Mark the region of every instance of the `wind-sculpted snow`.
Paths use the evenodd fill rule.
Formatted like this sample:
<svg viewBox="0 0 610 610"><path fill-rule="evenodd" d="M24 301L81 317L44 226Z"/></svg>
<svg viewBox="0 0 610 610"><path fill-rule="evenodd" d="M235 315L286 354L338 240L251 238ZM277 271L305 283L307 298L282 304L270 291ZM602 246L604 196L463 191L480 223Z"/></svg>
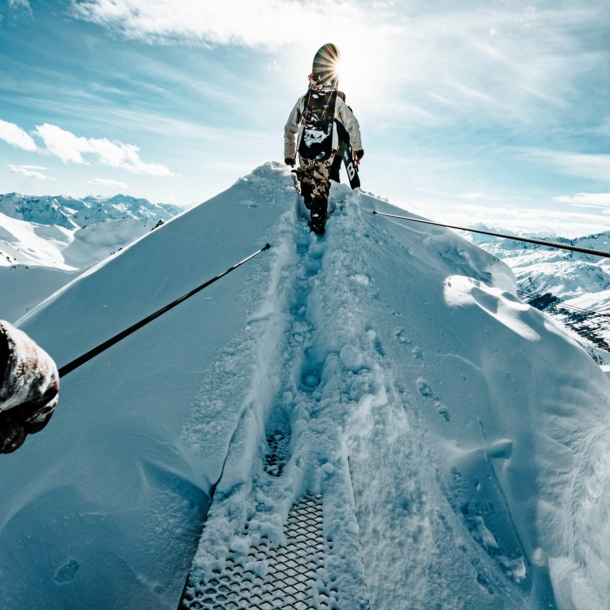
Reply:
<svg viewBox="0 0 610 610"><path fill-rule="evenodd" d="M609 399L608 383L595 363L540 313L517 300L510 272L499 261L471 248L449 231L399 227L399 221L373 221L372 208L391 211L391 207L372 197L333 190L337 209L329 220L327 237L321 243L289 215L273 278L277 278L257 320L267 322L250 396L235 413L243 413L189 579L191 600L206 601L197 584L224 573L226 556L237 562L262 540L281 545L283 524L293 502L310 490L323 496L326 540L333 540L318 587L323 591L325 575L337 585L339 608L366 607L367 593L372 608L555 608L554 588L562 587L560 607L569 609L580 593L566 582L581 582L571 564L551 583L548 566L572 553L571 542L549 537L548 518L573 522L562 506L571 489L574 464L590 460L585 439L590 428L605 431ZM266 459L277 420L290 419L292 456L279 480L268 472ZM231 350L223 357L215 383L223 389L231 382L221 371L239 370L240 353ZM216 420L204 402L194 413L211 424ZM206 439L205 428L186 427ZM557 417L557 408L566 409L565 420ZM606 525L594 524L602 537ZM602 596L605 581L596 581ZM213 387L203 394L214 398ZM601 597L595 607L605 607Z"/></svg>
<svg viewBox="0 0 610 610"><path fill-rule="evenodd" d="M610 311L610 259L601 257L557 250L535 245L494 238L482 237L475 234L470 238L484 249L504 260L511 268L515 275L519 289L525 293L523 297L530 301L542 295L542 300L533 302L534 306L543 309L564 327L569 329L598 363L610 363L610 324L607 315ZM607 251L610 246L609 232L569 240L564 238L554 238L558 241L573 245Z"/></svg>
<svg viewBox="0 0 610 610"><path fill-rule="evenodd" d="M285 525L306 497L322 509L321 540L311 554L306 591L312 608L424 608L601 610L608 607L609 490L608 479L610 382L590 357L544 315L516 299L514 277L504 263L449 231L372 216L372 209L394 213L397 209L372 195L333 187L332 211L323 240L310 233L303 219L288 169L268 163L216 198L170 222L81 277L35 311L21 324L61 365L269 242L273 248L65 378L56 415L46 430L3 461L0 478L5 499L0 506L0 606L23 608L177 608L189 568L191 577L182 604L206 604L206 582L215 600L261 600L269 586L274 601L289 593L277 589L278 558L291 543Z"/></svg>
<svg viewBox="0 0 610 610"><path fill-rule="evenodd" d="M62 380L59 408L41 440L4 459L1 467L0 538L0 608L96 608L147 609L177 607L209 502L210 486L218 476L212 463L202 458L179 438L202 383L212 373L218 352L233 339L240 346L248 339L244 323L265 297L270 257L260 256ZM253 177L160 228L82 276L19 325L54 357L59 367L224 270L274 238L278 218L294 204L292 178L267 168ZM207 440L225 452L233 431L222 429ZM233 400L239 401L239 383L235 383ZM235 372L245 378L250 370ZM249 200L257 196L256 208Z"/></svg>

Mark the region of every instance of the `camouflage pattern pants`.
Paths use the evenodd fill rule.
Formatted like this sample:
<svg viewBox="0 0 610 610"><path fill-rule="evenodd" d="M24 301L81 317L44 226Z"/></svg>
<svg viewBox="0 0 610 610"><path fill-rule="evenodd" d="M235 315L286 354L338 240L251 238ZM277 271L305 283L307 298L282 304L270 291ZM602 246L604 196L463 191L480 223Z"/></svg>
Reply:
<svg viewBox="0 0 610 610"><path fill-rule="evenodd" d="M301 193L305 199L307 205L317 198L328 200L330 188L330 170L334 155L324 161L314 161L300 158L299 162L299 166L296 171L300 186Z"/></svg>
<svg viewBox="0 0 610 610"><path fill-rule="evenodd" d="M304 159L300 156L299 165L296 171L301 193L304 198L306 207L311 210L311 220L310 225L312 230L321 236L324 232L327 213L328 201L330 189L330 172L334 157L334 152L329 159L322 161L315 161Z"/></svg>

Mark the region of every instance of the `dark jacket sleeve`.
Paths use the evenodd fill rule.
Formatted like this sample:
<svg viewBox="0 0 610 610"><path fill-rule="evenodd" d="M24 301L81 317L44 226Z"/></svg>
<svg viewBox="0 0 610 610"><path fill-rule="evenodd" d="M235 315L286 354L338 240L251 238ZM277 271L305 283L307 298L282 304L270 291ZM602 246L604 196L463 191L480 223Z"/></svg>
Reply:
<svg viewBox="0 0 610 610"><path fill-rule="evenodd" d="M359 123L352 111L341 98L338 97L335 108L335 116L343 125L349 134L351 145L354 151L362 150L362 143Z"/></svg>

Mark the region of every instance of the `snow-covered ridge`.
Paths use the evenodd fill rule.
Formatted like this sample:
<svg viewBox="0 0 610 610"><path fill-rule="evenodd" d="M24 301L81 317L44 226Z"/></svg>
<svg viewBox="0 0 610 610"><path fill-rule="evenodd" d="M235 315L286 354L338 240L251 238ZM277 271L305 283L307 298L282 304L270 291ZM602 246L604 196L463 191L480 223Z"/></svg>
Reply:
<svg viewBox="0 0 610 610"><path fill-rule="evenodd" d="M120 195L112 197L88 197L81 199L66 197L27 197L13 193L0 196L0 291L4 297L0 301L0 318L12 322L83 271L110 255L122 249L183 210L173 205L153 204L146 200Z"/></svg>
<svg viewBox="0 0 610 610"><path fill-rule="evenodd" d="M63 365L270 242L272 248L64 378L58 410L47 429L2 463L0 517L0 607L29 608L42 599L59 608L176 609L189 571L193 608L203 605L216 578L216 603L231 593L223 583L240 582L253 605L269 585L274 566L270 546L282 552L284 525L294 505L310 491L321 507L319 569L308 579L309 606L316 609L465 608L476 610L606 610L608 606L609 450L610 382L588 355L545 315L517 299L512 272L503 262L441 227L420 227L372 215L373 210L396 213L398 209L370 194L334 187L326 237L312 236L300 213L289 169L270 162L223 193L166 224L77 279L22 320L20 326Z"/></svg>
<svg viewBox="0 0 610 610"><path fill-rule="evenodd" d="M44 267L73 272L87 268L163 223L153 219L120 218L88 225L83 228L72 230L56 225L45 225L13 219L0 213L0 267L9 267L14 268L19 265L31 267Z"/></svg>
<svg viewBox="0 0 610 610"><path fill-rule="evenodd" d="M81 228L88 225L121 218L167 220L184 210L172 204L152 203L145 199L119 194L111 197L99 196L88 196L82 199L66 196L26 196L14 193L0 195L0 213L16 219L47 225L55 225L70 229Z"/></svg>

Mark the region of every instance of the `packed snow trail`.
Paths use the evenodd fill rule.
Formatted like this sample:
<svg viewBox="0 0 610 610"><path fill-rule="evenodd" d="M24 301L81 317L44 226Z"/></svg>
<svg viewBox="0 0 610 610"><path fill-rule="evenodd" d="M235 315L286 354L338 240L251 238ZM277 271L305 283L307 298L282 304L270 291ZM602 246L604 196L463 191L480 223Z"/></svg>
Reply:
<svg viewBox="0 0 610 610"><path fill-rule="evenodd" d="M281 596L284 581L275 577L276 568L269 553L287 543L283 526L302 497L315 493L323 507L323 559L319 561L320 572L303 585L309 590L308 607L368 608L366 566L375 566L369 581L374 609L436 602L444 607L525 608L524 588L514 583L526 577L507 578L505 572L526 570L509 511L499 512L495 525L508 530L504 538L513 555L500 566L472 536L451 544L452 524L434 507L447 501L439 491L436 471L429 465L423 423L410 420L419 418L399 381L397 385L376 328L380 325L370 311L369 299L378 300L372 275L364 274L363 237L383 256L383 230L374 238L366 232L376 229L363 218L362 197L342 188L333 189L334 213L329 221L327 237L321 240L310 234L304 221L291 212L285 216L284 242L279 246L268 298L256 320L268 320L260 360L239 432L230 449L225 474L220 479L182 602L184 608L211 607L231 601L238 607L255 607L263 601L281 600L284 608L294 601ZM400 344L411 344L403 328L393 328L393 338ZM420 369L421 352L413 347L414 369ZM363 566L358 523L364 540L365 561ZM475 517L471 518L473 529L485 530ZM495 489L487 494L497 501L502 495ZM389 470L383 477L369 476Z"/></svg>
<svg viewBox="0 0 610 610"><path fill-rule="evenodd" d="M277 248L269 299L251 321L265 321L257 372L245 406L246 412L234 437L223 473L220 479L181 606L187 608L238 605L254 608L265 601L277 603L284 608L299 608L296 602L313 603L318 607L369 608L355 518L345 443L332 412L320 403L322 389L326 382L323 372L325 356L317 351L318 331L308 312L316 300L316 287L320 280L326 244L313 236L303 221L296 221L293 211L284 217L284 233L281 245ZM300 505L307 501L318 509L319 515L298 518ZM311 536L315 523L317 517L318 530ZM289 526L294 520L293 537Z"/></svg>
<svg viewBox="0 0 610 610"><path fill-rule="evenodd" d="M309 604L313 608L412 608L607 610L610 536L609 428L610 382L588 355L544 315L516 299L514 277L505 264L444 228L404 227L402 222L372 216L373 209L394 214L400 210L372 195L334 188L326 238L318 241L295 211L294 181L286 167L269 162L219 196L173 220L73 282L22 321L21 327L60 362L67 362L185 292L202 270L219 272L269 241L273 249L75 371L62 389L62 402L45 432L1 463L0 482L5 499L0 505L0 607L27 609L72 608L176 609L190 568L190 600L205 579L203 593L230 607L229 593L265 608L264 589L275 603ZM213 488L216 492L201 535Z"/></svg>

